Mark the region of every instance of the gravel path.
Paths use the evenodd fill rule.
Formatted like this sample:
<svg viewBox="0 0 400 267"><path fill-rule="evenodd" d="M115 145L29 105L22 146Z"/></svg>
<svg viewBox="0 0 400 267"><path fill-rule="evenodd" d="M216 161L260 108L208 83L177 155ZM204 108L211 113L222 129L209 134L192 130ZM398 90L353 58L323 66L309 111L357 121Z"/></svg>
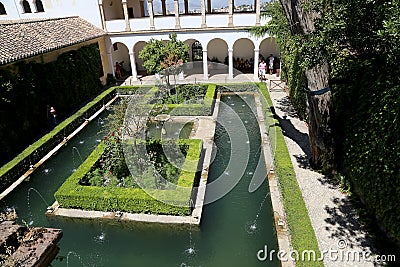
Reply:
<svg viewBox="0 0 400 267"><path fill-rule="evenodd" d="M351 204L347 195L343 193L336 187L332 185L325 179L323 175L310 169L308 162L310 152L307 125L296 116L296 112L290 103L289 99L283 90L274 90L270 94L277 114L284 131L285 139L298 180L318 242L319 247L321 251L327 251L324 258L324 264L329 267L360 266L379 266L378 262L373 263L372 257L362 253L372 253L373 249L367 233L359 223L357 214Z"/></svg>

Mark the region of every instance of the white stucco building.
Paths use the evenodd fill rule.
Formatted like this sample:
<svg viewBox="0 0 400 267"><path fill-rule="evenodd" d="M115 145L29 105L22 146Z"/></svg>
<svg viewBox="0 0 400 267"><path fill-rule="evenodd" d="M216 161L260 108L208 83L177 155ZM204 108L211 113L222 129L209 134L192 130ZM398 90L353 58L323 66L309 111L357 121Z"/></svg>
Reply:
<svg viewBox="0 0 400 267"><path fill-rule="evenodd" d="M146 73L138 56L139 52L150 38L167 40L170 33L175 32L178 39L188 44L191 61L195 61L197 68L203 75L204 79L208 79L212 73L213 64L209 64L208 60L224 63L229 67L219 67L219 73L224 72L231 78L235 75L234 68L238 67L236 59L252 62L261 55L266 58L271 54L278 57L279 52L274 38L268 36L258 39L250 35L247 30L249 27L266 24L265 19L260 16L266 0L79 0L0 0L0 20L20 20L36 18L53 18L73 16L78 16L105 31L106 55L102 55L106 72L115 74L115 63L123 61L123 68L133 75L131 79L135 80ZM257 77L257 64L253 64L250 68L248 67L242 71L253 73L255 78Z"/></svg>

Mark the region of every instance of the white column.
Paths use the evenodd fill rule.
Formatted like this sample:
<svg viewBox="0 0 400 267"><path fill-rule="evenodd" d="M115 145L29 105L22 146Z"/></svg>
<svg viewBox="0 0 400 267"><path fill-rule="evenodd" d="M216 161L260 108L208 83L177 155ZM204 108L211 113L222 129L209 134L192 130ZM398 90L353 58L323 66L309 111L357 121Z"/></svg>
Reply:
<svg viewBox="0 0 400 267"><path fill-rule="evenodd" d="M233 27L233 14L234 4L234 0L229 0L229 8L228 6L229 18L228 27Z"/></svg>
<svg viewBox="0 0 400 267"><path fill-rule="evenodd" d="M111 73L115 78L115 70L112 57L111 52L108 52L107 50L107 56L110 69L109 68L109 73Z"/></svg>
<svg viewBox="0 0 400 267"><path fill-rule="evenodd" d="M137 81L137 72L135 58L135 53L133 52L131 52L129 53L130 57L131 66L132 74L132 79L133 81Z"/></svg>
<svg viewBox="0 0 400 267"><path fill-rule="evenodd" d="M233 79L233 49L228 49L228 58L229 63L228 70L229 68L228 75L228 79Z"/></svg>
<svg viewBox="0 0 400 267"><path fill-rule="evenodd" d="M205 0L201 0L201 6L202 22L201 27L204 28L208 27L207 26L206 21L206 9Z"/></svg>
<svg viewBox="0 0 400 267"><path fill-rule="evenodd" d="M259 53L259 49L254 49L254 74L253 76L254 80L258 80L258 63Z"/></svg>
<svg viewBox="0 0 400 267"><path fill-rule="evenodd" d="M208 65L207 56L208 58L207 54L207 50L203 50L203 68L204 80L208 80Z"/></svg>
<svg viewBox="0 0 400 267"><path fill-rule="evenodd" d="M260 14L261 12L260 7L261 3L260 3L261 1L260 0L256 0L255 3L256 7L255 5L256 15L256 24L254 25L259 26L260 26Z"/></svg>
<svg viewBox="0 0 400 267"><path fill-rule="evenodd" d="M179 29L181 28L179 14L179 4L178 0L174 0L174 4L175 18L175 29Z"/></svg>
<svg viewBox="0 0 400 267"><path fill-rule="evenodd" d="M105 19L104 10L102 1L99 1L99 7L101 18L102 26L103 30L107 31Z"/></svg>
<svg viewBox="0 0 400 267"><path fill-rule="evenodd" d="M150 20L150 30L154 30L155 28L154 23L154 19L153 4L153 0L148 0L148 9Z"/></svg>
<svg viewBox="0 0 400 267"><path fill-rule="evenodd" d="M127 0L122 0L123 9L124 13L124 17L126 25L125 31L131 31L129 20L127 5Z"/></svg>

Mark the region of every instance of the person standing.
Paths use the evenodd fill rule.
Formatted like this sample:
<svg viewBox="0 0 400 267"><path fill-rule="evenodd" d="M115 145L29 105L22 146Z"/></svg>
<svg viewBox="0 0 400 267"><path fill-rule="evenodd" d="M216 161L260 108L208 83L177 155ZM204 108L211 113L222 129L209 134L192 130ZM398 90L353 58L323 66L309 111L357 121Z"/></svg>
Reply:
<svg viewBox="0 0 400 267"><path fill-rule="evenodd" d="M263 80L265 79L266 69L266 63L263 61L265 60L261 60L260 64L259 65L259 77L262 81Z"/></svg>
<svg viewBox="0 0 400 267"><path fill-rule="evenodd" d="M270 57L268 58L269 60L269 71L271 75L273 74L274 64L274 58L273 54L270 54Z"/></svg>
<svg viewBox="0 0 400 267"><path fill-rule="evenodd" d="M116 77L117 79L121 79L122 78L121 69L121 64L118 62L116 62L115 65L115 71Z"/></svg>
<svg viewBox="0 0 400 267"><path fill-rule="evenodd" d="M50 109L50 117L51 123L54 127L55 126L58 124L57 119L57 115L56 111L53 106Z"/></svg>

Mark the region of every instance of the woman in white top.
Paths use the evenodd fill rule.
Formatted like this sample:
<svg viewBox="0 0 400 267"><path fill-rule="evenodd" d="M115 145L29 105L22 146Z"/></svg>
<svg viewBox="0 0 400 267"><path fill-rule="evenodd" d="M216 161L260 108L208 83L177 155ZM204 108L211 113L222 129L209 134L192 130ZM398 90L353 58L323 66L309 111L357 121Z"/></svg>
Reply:
<svg viewBox="0 0 400 267"><path fill-rule="evenodd" d="M266 70L266 64L263 59L262 61L261 59L261 63L259 65L259 75L261 80L263 80L265 78Z"/></svg>

